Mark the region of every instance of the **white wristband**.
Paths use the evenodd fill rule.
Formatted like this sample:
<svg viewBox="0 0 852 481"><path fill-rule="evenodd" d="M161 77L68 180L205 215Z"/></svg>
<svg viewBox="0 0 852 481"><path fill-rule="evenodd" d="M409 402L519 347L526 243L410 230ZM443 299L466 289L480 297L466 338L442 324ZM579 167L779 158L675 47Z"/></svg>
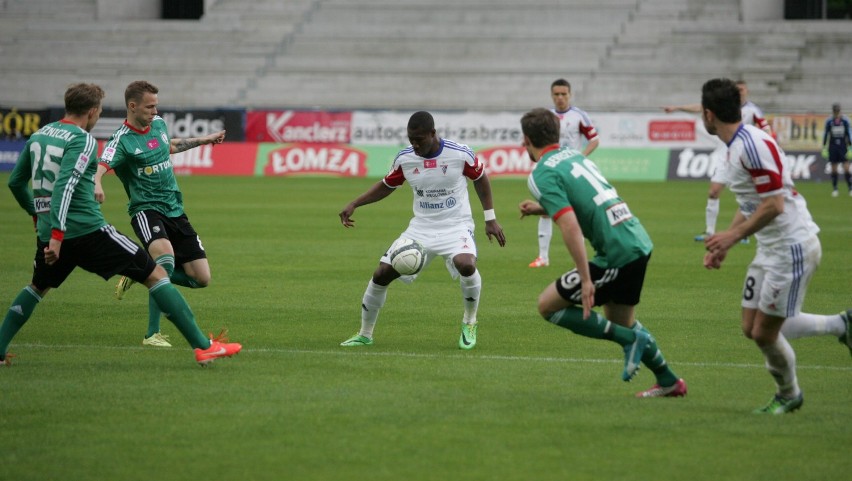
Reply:
<svg viewBox="0 0 852 481"><path fill-rule="evenodd" d="M494 209L487 209L489 210L484 210L484 218L486 222L494 220L496 220L496 215Z"/></svg>

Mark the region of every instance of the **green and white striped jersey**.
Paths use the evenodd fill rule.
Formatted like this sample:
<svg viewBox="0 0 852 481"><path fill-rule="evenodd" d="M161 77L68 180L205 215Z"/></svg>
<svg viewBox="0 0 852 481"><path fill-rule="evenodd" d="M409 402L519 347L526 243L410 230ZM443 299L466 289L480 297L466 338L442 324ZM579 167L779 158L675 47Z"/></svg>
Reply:
<svg viewBox="0 0 852 481"><path fill-rule="evenodd" d="M618 195L615 189L601 174L595 164L578 151L568 148L554 148L544 152L528 178L528 186L532 194L550 217L555 219L573 209L585 238L589 240L597 255L589 261L603 268L619 267L648 254L652 251L653 245L646 231L637 218L633 216L627 205Z"/></svg>
<svg viewBox="0 0 852 481"><path fill-rule="evenodd" d="M95 231L107 224L94 195L94 177L97 170L97 142L93 136L75 124L62 120L46 125L30 136L11 174L9 186L18 202L29 214L38 216L37 227L39 240L49 242L52 229L64 232L64 238L75 238Z"/></svg>
<svg viewBox="0 0 852 481"><path fill-rule="evenodd" d="M129 199L128 212L131 217L144 210L154 210L168 217L177 217L183 214L182 194L179 189L170 157L170 143L167 126L161 117L155 116L150 126L144 131L137 130L126 122L115 131L107 143L101 157L101 162L113 169L123 185Z"/></svg>

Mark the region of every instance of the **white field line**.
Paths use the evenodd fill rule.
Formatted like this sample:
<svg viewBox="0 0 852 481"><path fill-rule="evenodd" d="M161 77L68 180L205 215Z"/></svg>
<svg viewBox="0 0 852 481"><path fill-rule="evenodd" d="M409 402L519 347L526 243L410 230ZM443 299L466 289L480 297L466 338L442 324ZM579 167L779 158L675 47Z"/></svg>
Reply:
<svg viewBox="0 0 852 481"><path fill-rule="evenodd" d="M622 359L614 357L606 359L557 357L541 356L479 355L474 351L467 353L420 353L396 351L377 351L359 347L351 348L342 348L333 350L324 350L277 348L261 348L243 349L240 353L253 353L299 355L309 355L367 357L391 357L421 359L438 359L462 360L469 362L480 360L495 361L553 363L582 364L623 363ZM11 351L15 351L15 347L39 349L120 350L149 351L165 351L161 348L136 346L116 346L69 344L59 344L23 343L13 345ZM674 366L687 366L705 368L719 368L766 369L763 364L716 362L687 362L677 361ZM819 370L852 372L852 366L833 366L798 364L796 369L805 370ZM837 355L845 355L844 351ZM187 348L176 348L179 350Z"/></svg>

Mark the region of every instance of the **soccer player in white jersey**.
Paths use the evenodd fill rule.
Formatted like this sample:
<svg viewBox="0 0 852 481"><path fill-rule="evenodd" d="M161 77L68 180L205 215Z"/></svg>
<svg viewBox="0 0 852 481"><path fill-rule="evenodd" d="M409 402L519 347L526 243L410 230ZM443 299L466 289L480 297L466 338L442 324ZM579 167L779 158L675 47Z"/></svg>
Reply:
<svg viewBox="0 0 852 481"><path fill-rule="evenodd" d="M754 411L758 413L784 414L799 409L803 403L803 396L796 377L795 354L787 339L815 335L837 335L852 351L852 337L850 333L850 310L832 317L800 313L807 286L821 259L821 244L817 236L819 229L812 219L803 196L797 192L791 178L788 159L776 141L764 131L741 121L740 94L735 83L728 79L712 79L702 86L702 117L708 132L719 137L729 148L724 167L727 184L736 197L739 208L729 229L709 236L705 241L707 252L704 258L704 266L709 269L719 269L729 249L742 238L753 234L757 242L756 254L748 268L742 292L742 328L745 335L757 344L764 356L768 370L775 380L777 392L767 405Z"/></svg>
<svg viewBox="0 0 852 481"><path fill-rule="evenodd" d="M562 148L567 147L581 152L586 158L599 146L599 139L596 129L587 113L581 109L571 105L571 84L566 80L561 78L554 81L551 85L551 95L554 106L551 110L558 116L560 125L559 144ZM533 268L549 266L549 249L552 237L553 225L549 216L540 216L538 224L539 255L528 266Z"/></svg>
<svg viewBox="0 0 852 481"><path fill-rule="evenodd" d="M725 148L721 146L711 157L714 161L705 214L705 231L694 238L696 242L704 241L705 237L714 233L720 209L719 197L724 187L724 174L719 168ZM775 134L771 126L766 120L762 111L756 104L748 100L748 90L747 83L743 80L738 80L736 84L741 96L741 115L742 123L758 127L774 138ZM678 111L697 113L702 113L702 104L690 104L686 105L663 107L667 113ZM748 243L748 238L744 238L741 243Z"/></svg>
<svg viewBox="0 0 852 481"><path fill-rule="evenodd" d="M357 207L383 200L408 180L414 193L413 209L414 215L407 228L400 236L418 241L425 248L427 265L436 255L444 258L446 266L453 278L459 277L464 309L459 348L471 350L476 343L478 305L480 300L481 278L476 266L477 250L474 240L474 225L468 195L468 178L472 181L484 211L485 232L490 241L495 237L501 247L505 245L505 235L495 216L490 183L483 166L469 147L437 136L432 115L420 110L411 116L406 130L411 145L398 153L388 174L369 189L344 207L339 216L344 227L354 227L353 213ZM402 276L392 268L387 251L381 258L363 296L361 314L361 330L340 345L347 347L373 345L373 332L379 313L385 302L389 283ZM403 276L404 283L414 281L415 276Z"/></svg>

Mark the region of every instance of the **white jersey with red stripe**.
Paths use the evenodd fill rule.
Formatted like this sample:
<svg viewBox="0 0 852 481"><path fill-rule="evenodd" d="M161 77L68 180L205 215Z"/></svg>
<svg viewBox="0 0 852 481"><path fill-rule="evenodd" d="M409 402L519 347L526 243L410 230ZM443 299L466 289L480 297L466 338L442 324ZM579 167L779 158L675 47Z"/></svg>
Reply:
<svg viewBox="0 0 852 481"><path fill-rule="evenodd" d="M742 122L747 125L753 125L771 134L771 129L769 129L769 124L765 118L763 112L757 105L750 101L746 101L741 107L741 112Z"/></svg>
<svg viewBox="0 0 852 481"><path fill-rule="evenodd" d="M748 218L755 212L762 198L780 194L784 196L784 211L776 217L766 226L755 234L759 246L771 248L778 247L783 248L793 244L802 243L819 232L819 228L813 221L804 197L795 190L791 175L789 162L784 152L773 138L764 131L752 125L741 125L736 134L729 144L726 162L726 176L730 189L736 196L740 211Z"/></svg>
<svg viewBox="0 0 852 481"><path fill-rule="evenodd" d="M560 138L559 143L560 147L567 147L575 150L582 151L583 144L581 139L584 137L588 143L598 138L598 134L595 127L587 113L581 109L572 106L566 112L559 112L554 109L551 109L558 117L560 121Z"/></svg>
<svg viewBox="0 0 852 481"><path fill-rule="evenodd" d="M440 139L441 148L435 156L428 158L419 157L410 146L397 154L390 171L383 179L385 185L394 189L408 181L413 191L413 207L414 217L411 221L410 227L449 227L456 224L464 224L473 225L468 190L467 179L478 180L484 173L484 168L474 153L468 146L446 139Z"/></svg>

